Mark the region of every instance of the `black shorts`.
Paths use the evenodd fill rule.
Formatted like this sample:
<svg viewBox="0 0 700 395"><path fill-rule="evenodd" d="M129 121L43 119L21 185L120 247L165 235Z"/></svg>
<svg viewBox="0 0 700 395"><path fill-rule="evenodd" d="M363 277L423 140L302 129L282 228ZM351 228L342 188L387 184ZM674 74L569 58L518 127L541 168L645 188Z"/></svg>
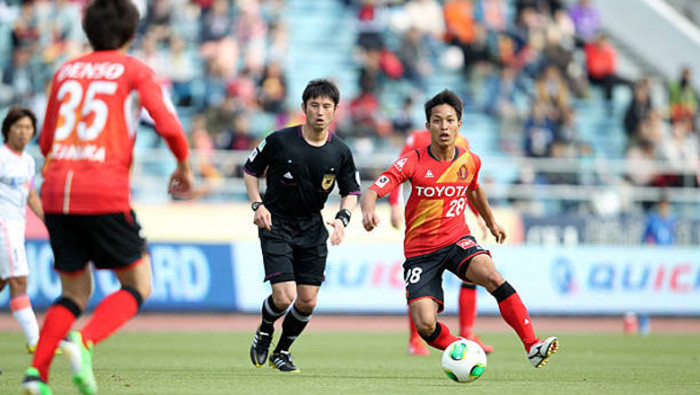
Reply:
<svg viewBox="0 0 700 395"><path fill-rule="evenodd" d="M45 222L50 236L50 240L54 256L54 266L56 270L64 272L77 272L83 270L90 260L99 269L117 269L124 268L138 261L147 251L147 243L140 225L137 221L134 211L130 209L129 213L119 213L92 215L79 215L45 214Z"/></svg>
<svg viewBox="0 0 700 395"><path fill-rule="evenodd" d="M403 265L407 302L410 303L415 300L423 298L431 298L439 304L438 313L444 309L444 294L442 286L442 275L446 269L455 274L463 281L467 281L466 276L467 269L473 257L482 254L490 254L490 252L481 247L472 236L466 236L453 244L431 253L408 258Z"/></svg>
<svg viewBox="0 0 700 395"><path fill-rule="evenodd" d="M291 219L272 215L272 230L268 231L263 228L259 228L259 234L265 270L265 280L273 284L288 281L294 281L298 284L320 286L323 281L327 255L327 246L328 232L320 215L307 219Z"/></svg>

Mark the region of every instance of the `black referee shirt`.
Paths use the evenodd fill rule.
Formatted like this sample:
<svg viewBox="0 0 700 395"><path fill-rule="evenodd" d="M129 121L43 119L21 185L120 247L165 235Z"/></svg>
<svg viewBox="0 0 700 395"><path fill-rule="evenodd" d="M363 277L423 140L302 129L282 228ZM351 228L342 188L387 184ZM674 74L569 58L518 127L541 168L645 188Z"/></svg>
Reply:
<svg viewBox="0 0 700 395"><path fill-rule="evenodd" d="M277 131L269 135L251 153L244 167L244 172L260 178L267 168L266 181L267 189L262 202L271 213L291 218L306 218L320 213L330 193L337 182L341 196L352 194L359 195L361 191L353 158L350 149L341 139L330 133L327 142L322 146L318 147L307 144L302 135L302 126L298 125Z"/></svg>

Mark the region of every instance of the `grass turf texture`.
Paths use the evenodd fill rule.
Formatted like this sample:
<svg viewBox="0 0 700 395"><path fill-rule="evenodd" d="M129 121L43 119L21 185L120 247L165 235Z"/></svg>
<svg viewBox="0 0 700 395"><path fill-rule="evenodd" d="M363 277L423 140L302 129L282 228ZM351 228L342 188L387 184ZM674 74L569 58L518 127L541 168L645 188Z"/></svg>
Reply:
<svg viewBox="0 0 700 395"><path fill-rule="evenodd" d="M407 356L406 333L329 333L310 330L291 349L302 374L284 374L269 367L253 368L247 356L253 333L119 333L98 346L93 360L100 394L403 394L462 394L469 392L480 394L700 394L700 335L675 335L655 334L645 337L610 335L563 334L560 338L562 348L546 367L537 370L531 367L515 335L503 333L486 334L481 337L497 350L489 356L487 369L482 378L471 384L456 384L445 376L440 367L441 353L434 349L429 357ZM31 356L24 353L24 338L18 333L1 332L0 337L0 394L18 394L23 371L31 363ZM67 364L62 356L57 356L52 367L50 386L55 394L77 394L71 383Z"/></svg>

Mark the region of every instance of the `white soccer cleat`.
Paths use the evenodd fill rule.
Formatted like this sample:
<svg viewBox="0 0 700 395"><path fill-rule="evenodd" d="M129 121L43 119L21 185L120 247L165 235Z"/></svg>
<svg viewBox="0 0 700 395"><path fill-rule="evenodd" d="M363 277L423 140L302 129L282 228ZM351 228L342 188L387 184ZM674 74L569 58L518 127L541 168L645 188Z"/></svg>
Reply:
<svg viewBox="0 0 700 395"><path fill-rule="evenodd" d="M559 348L558 340L557 337L550 337L545 340L532 345L528 353L528 358L530 362L535 368L539 368L547 364L549 358L557 352Z"/></svg>

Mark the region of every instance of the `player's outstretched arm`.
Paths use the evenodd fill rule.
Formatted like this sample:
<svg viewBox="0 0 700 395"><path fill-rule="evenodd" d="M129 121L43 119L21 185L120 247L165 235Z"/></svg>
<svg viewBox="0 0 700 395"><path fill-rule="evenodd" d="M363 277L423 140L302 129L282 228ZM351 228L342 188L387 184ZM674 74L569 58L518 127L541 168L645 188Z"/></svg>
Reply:
<svg viewBox="0 0 700 395"><path fill-rule="evenodd" d="M368 189L362 197L361 200L361 208L363 216L363 221L362 219L363 226L368 232L372 230L379 225L380 221L379 217L376 213L376 202L378 198L378 193L371 189Z"/></svg>
<svg viewBox="0 0 700 395"><path fill-rule="evenodd" d="M504 228L503 228L496 222L492 211L485 193L480 185L477 189L467 191L468 198L484 221L493 236L498 243L503 243L507 236Z"/></svg>
<svg viewBox="0 0 700 395"><path fill-rule="evenodd" d="M194 184L194 176L190 165L188 161L179 161L175 170L171 176L168 185L168 192L174 197L185 199L190 199Z"/></svg>

